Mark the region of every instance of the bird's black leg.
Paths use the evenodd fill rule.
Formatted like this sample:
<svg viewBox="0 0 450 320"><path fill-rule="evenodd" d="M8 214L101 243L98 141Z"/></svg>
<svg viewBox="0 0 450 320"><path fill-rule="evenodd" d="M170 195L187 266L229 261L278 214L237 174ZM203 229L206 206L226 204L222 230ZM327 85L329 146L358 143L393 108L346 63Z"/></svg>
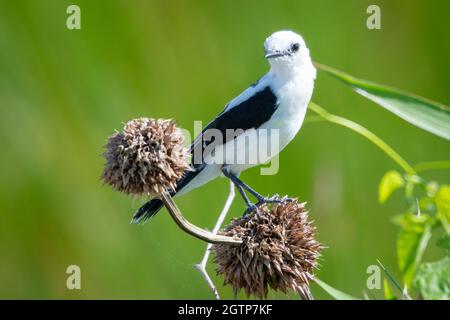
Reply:
<svg viewBox="0 0 450 320"><path fill-rule="evenodd" d="M235 185L245 202L248 209L248 211L252 211L257 208L257 206L251 202L243 189L240 185L236 184ZM234 181L233 182L234 184Z"/></svg>
<svg viewBox="0 0 450 320"><path fill-rule="evenodd" d="M269 198L263 196L256 191L245 183L235 175L229 171L227 167L224 167L222 170L225 176L229 178L236 186L240 186L242 188L246 190L251 194L257 199L259 203L269 203L280 202L282 201L278 201L279 197L278 195L274 195L274 196Z"/></svg>
<svg viewBox="0 0 450 320"><path fill-rule="evenodd" d="M229 171L227 167L222 167L222 171L225 176L231 180L238 190L247 206L247 209L244 214L245 215L257 209L257 206L250 201L243 188L241 180L237 178L237 176L233 174Z"/></svg>
<svg viewBox="0 0 450 320"><path fill-rule="evenodd" d="M246 214L252 211L260 205L264 203L281 203L286 201L290 201L293 199L284 198L280 198L277 194L271 197L265 197L260 194L237 177L235 174L231 173L227 167L222 167L222 171L226 177L227 177L235 184L247 205L248 208L245 214ZM249 200L243 189L247 190L251 194L255 197L258 201L256 205L252 204Z"/></svg>

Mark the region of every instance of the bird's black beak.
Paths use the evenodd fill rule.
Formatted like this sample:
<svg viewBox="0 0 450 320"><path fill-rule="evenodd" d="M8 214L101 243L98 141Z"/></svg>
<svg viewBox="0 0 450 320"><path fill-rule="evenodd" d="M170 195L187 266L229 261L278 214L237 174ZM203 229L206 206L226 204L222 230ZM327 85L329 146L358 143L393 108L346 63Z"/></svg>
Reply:
<svg viewBox="0 0 450 320"><path fill-rule="evenodd" d="M275 58L284 56L289 55L291 54L288 52L274 51L272 52L266 52L265 57L267 59Z"/></svg>

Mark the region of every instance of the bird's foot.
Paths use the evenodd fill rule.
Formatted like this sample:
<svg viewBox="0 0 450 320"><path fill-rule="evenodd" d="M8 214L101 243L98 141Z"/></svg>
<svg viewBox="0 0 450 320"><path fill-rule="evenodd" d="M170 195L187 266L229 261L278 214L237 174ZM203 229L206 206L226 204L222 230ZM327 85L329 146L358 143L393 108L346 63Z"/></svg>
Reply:
<svg viewBox="0 0 450 320"><path fill-rule="evenodd" d="M294 198L288 198L287 196L280 198L281 197L277 194L274 195L270 197L264 197L258 198L258 202L255 206L259 206L263 204L274 204L272 203L282 204L287 202L291 202L295 200Z"/></svg>
<svg viewBox="0 0 450 320"><path fill-rule="evenodd" d="M243 215L244 217L255 211L258 211L258 206L254 204L249 204L251 205L248 205L246 210L245 211Z"/></svg>
<svg viewBox="0 0 450 320"><path fill-rule="evenodd" d="M255 205L251 203L247 204L247 208L243 215L244 216L246 216L251 213L255 211L257 212L259 211L259 207L264 204L275 204L273 203L279 204L283 204L289 202L295 201L297 199L293 198L288 198L287 196L281 197L277 194L274 195L270 197L258 197L258 201Z"/></svg>

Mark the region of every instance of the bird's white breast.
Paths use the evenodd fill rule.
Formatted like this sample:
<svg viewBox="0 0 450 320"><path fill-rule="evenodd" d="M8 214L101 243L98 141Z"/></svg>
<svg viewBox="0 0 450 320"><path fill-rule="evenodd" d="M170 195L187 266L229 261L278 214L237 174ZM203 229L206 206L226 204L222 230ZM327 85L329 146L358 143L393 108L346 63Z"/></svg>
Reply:
<svg viewBox="0 0 450 320"><path fill-rule="evenodd" d="M268 122L264 124L261 128L273 129L279 131L279 139L280 151L293 139L301 127L303 123L309 101L310 101L313 89L313 81L304 81L301 77L297 77L285 82L281 82L274 81L273 89L278 99L278 107L274 114Z"/></svg>
<svg viewBox="0 0 450 320"><path fill-rule="evenodd" d="M231 172L238 173L246 169L266 162L275 156L288 145L291 140L295 137L302 125L306 114L307 106L311 98L313 87L313 79L310 81L305 81L301 77L297 77L284 81L278 81L275 78L271 83L271 87L275 95L277 96L278 108L269 120L257 129L248 130L236 139L235 145L245 145L245 150L241 147L236 151L241 154L245 152L248 159L256 159L250 155L257 155L257 161L250 161L247 163L237 163L230 165ZM258 138L256 144L254 138L256 135ZM229 163L233 162L230 159Z"/></svg>
<svg viewBox="0 0 450 320"><path fill-rule="evenodd" d="M279 105L271 119L261 127L273 130L278 130L279 138L279 152L295 137L302 125L306 114L308 104L311 98L313 90L313 81L298 76L286 81L274 79L273 84L273 89L278 99Z"/></svg>

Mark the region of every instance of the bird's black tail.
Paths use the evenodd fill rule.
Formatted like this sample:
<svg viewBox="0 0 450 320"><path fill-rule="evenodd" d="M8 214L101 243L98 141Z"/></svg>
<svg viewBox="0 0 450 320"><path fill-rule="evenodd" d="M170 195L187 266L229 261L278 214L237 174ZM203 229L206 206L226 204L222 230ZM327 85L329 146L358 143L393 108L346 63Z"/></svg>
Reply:
<svg viewBox="0 0 450 320"><path fill-rule="evenodd" d="M163 202L159 199L155 198L147 202L141 207L138 210L134 215L132 221L134 223L139 223L144 222L148 219L154 216L163 206Z"/></svg>

